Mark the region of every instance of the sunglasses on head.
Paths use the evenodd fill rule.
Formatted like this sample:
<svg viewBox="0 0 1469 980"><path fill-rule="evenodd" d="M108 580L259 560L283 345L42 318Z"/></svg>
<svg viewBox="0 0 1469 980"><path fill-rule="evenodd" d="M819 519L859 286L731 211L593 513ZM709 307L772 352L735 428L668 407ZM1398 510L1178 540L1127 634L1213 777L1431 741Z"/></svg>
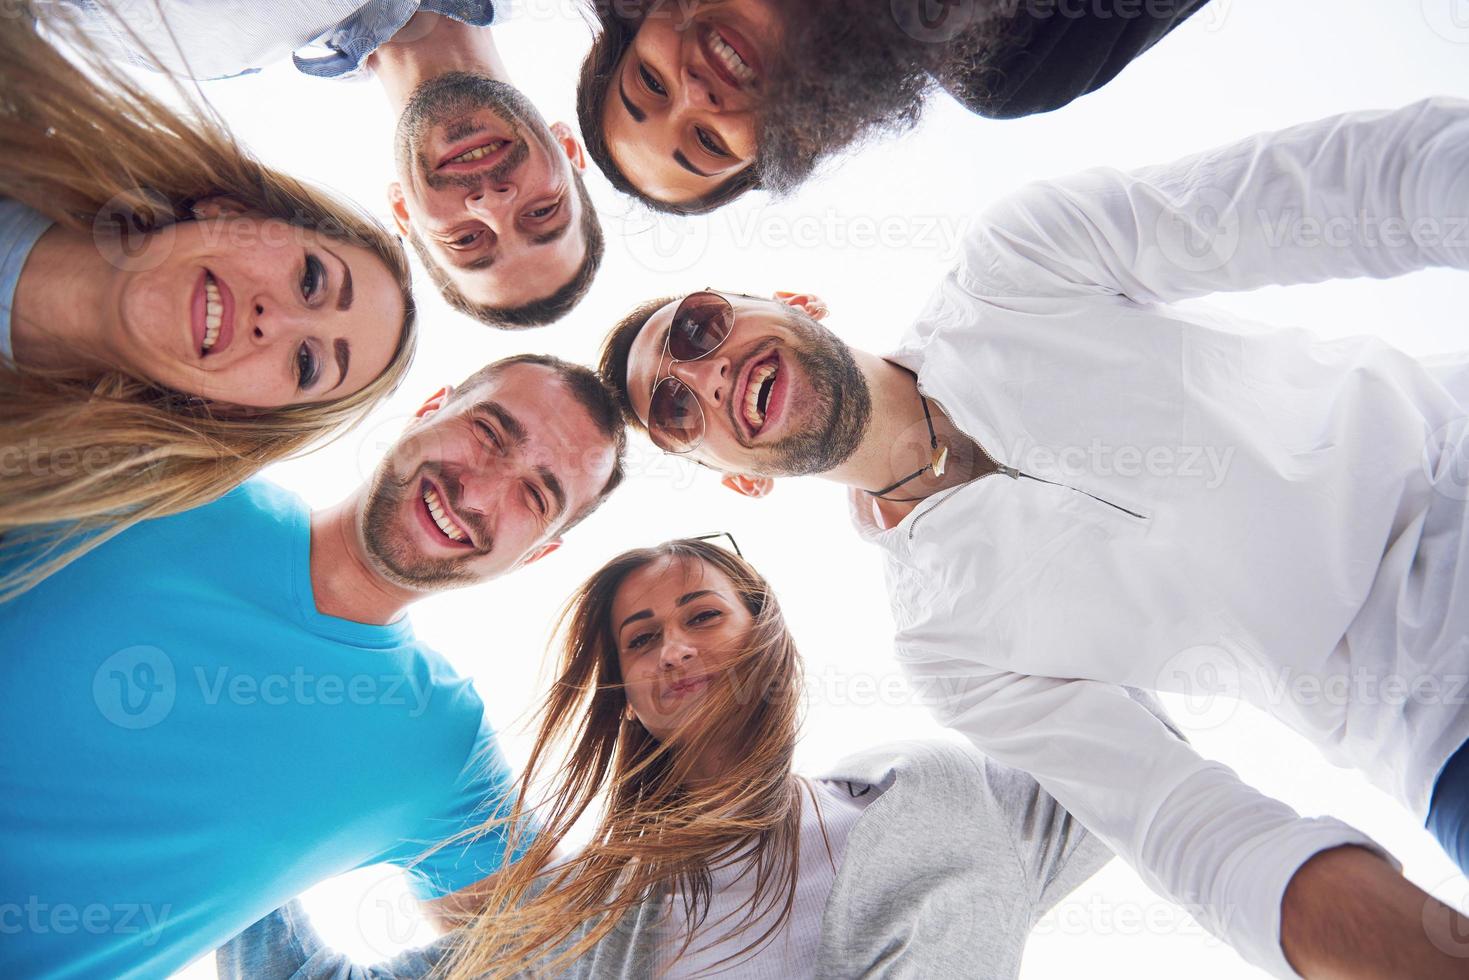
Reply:
<svg viewBox="0 0 1469 980"><path fill-rule="evenodd" d="M726 340L734 325L733 305L724 297L707 289L687 295L675 309L671 324L665 336L663 355L671 364L697 360L710 354ZM690 388L670 374L655 377L649 406L648 432L655 445L667 452L678 454L688 454L701 443L705 434L705 417L698 398Z"/></svg>

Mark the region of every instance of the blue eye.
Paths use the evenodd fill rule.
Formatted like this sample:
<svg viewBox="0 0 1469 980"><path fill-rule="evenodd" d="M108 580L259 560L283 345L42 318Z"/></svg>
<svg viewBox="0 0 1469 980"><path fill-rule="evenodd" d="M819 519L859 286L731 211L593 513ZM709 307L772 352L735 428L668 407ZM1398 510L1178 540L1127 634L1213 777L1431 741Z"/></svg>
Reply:
<svg viewBox="0 0 1469 980"><path fill-rule="evenodd" d="M320 260L314 256L308 254L305 263L300 283L303 297L309 301L320 289L325 278L325 269Z"/></svg>
<svg viewBox="0 0 1469 980"><path fill-rule="evenodd" d="M309 344L303 342L299 348L296 357L299 386L304 389L309 388L314 384L320 374L320 367L319 362Z"/></svg>

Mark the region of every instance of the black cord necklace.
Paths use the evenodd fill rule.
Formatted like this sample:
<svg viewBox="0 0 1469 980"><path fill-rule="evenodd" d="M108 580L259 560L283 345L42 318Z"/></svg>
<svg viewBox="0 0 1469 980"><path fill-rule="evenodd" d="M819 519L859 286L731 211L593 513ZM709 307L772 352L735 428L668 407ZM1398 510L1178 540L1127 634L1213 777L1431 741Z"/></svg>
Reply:
<svg viewBox="0 0 1469 980"><path fill-rule="evenodd" d="M929 463L913 473L878 491L863 490L876 498L888 500L892 502L911 502L924 499L923 497L889 498L884 496L926 473L931 473L936 477L940 477L944 474L948 453L948 446L942 446L937 438L926 397L920 393L920 398L930 438L932 455Z"/></svg>

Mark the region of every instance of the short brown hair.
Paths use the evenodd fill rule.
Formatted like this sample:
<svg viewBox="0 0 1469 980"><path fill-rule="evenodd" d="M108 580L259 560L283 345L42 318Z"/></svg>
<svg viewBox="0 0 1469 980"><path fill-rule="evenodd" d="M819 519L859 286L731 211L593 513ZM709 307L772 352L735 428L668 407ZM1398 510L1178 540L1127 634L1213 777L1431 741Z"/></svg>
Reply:
<svg viewBox="0 0 1469 980"><path fill-rule="evenodd" d="M549 295L520 305L504 307L473 303L463 294L417 235L410 229L408 238L428 274L447 303L457 311L489 326L510 330L546 325L562 319L581 301L589 290L604 255L603 230L580 172L573 166L571 171L582 210L580 229L585 245L584 257L569 280Z"/></svg>

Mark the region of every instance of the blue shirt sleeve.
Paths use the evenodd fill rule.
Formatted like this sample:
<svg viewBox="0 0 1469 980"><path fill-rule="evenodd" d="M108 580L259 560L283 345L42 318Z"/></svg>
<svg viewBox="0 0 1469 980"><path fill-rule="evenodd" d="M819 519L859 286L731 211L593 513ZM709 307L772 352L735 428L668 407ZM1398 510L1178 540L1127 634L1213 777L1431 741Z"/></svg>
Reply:
<svg viewBox="0 0 1469 980"><path fill-rule="evenodd" d="M382 44L392 39L415 13L424 12L452 18L470 26L484 27L505 19L503 9L509 5L507 0L499 0L499 12L495 0L368 0L359 9L314 42L323 53L315 55L299 51L292 56L298 70L307 75L329 78L353 78L359 76L368 57Z"/></svg>
<svg viewBox="0 0 1469 980"><path fill-rule="evenodd" d="M467 761L440 809L421 823L416 832L378 859L406 868L412 888L419 900L437 899L479 881L509 862L508 850L512 832L507 821L482 830L487 822L508 816L515 799L514 777L488 721L482 721ZM521 853L532 840L528 834L522 841Z"/></svg>

